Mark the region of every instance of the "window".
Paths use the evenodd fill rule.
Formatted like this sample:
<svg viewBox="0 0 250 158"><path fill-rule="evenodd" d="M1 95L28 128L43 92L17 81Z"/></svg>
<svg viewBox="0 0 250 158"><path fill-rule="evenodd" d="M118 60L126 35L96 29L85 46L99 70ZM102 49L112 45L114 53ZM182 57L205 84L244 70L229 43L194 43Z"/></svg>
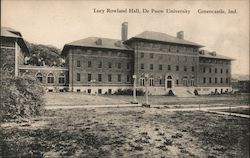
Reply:
<svg viewBox="0 0 250 158"><path fill-rule="evenodd" d="M223 73L223 69L221 69L221 75Z"/></svg>
<svg viewBox="0 0 250 158"><path fill-rule="evenodd" d="M206 71L206 68L204 66L203 68L203 73L207 72Z"/></svg>
<svg viewBox="0 0 250 158"><path fill-rule="evenodd" d="M183 85L187 87L188 86L188 82L187 77L184 77L183 80Z"/></svg>
<svg viewBox="0 0 250 158"><path fill-rule="evenodd" d="M41 73L37 73L36 76L37 80L41 82L42 84L43 80L43 77Z"/></svg>
<svg viewBox="0 0 250 158"><path fill-rule="evenodd" d="M194 71L194 66L191 67L192 71L193 73Z"/></svg>
<svg viewBox="0 0 250 158"><path fill-rule="evenodd" d="M118 82L121 82L121 74L118 74Z"/></svg>
<svg viewBox="0 0 250 158"><path fill-rule="evenodd" d="M108 82L112 82L112 75L110 74L108 74Z"/></svg>
<svg viewBox="0 0 250 158"><path fill-rule="evenodd" d="M90 74L88 74L88 81L90 82L92 79L92 75Z"/></svg>
<svg viewBox="0 0 250 158"><path fill-rule="evenodd" d="M204 85L206 82L206 78L204 76L203 81Z"/></svg>
<svg viewBox="0 0 250 158"><path fill-rule="evenodd" d="M65 76L62 72L59 76L59 83L63 84L64 82L65 84Z"/></svg>
<svg viewBox="0 0 250 158"><path fill-rule="evenodd" d="M102 89L98 89L98 94L102 94Z"/></svg>
<svg viewBox="0 0 250 158"><path fill-rule="evenodd" d="M229 72L227 68L226 71L227 74Z"/></svg>
<svg viewBox="0 0 250 158"><path fill-rule="evenodd" d="M92 67L92 62L90 61L88 61L88 67Z"/></svg>
<svg viewBox="0 0 250 158"><path fill-rule="evenodd" d="M154 80L155 79L151 78L149 80L149 86L154 86Z"/></svg>
<svg viewBox="0 0 250 158"><path fill-rule="evenodd" d="M144 58L144 53L141 53L141 58Z"/></svg>
<svg viewBox="0 0 250 158"><path fill-rule="evenodd" d="M162 79L159 80L159 85L162 85Z"/></svg>
<svg viewBox="0 0 250 158"><path fill-rule="evenodd" d="M130 63L127 63L127 69L130 69Z"/></svg>
<svg viewBox="0 0 250 158"><path fill-rule="evenodd" d="M217 73L217 68L215 68L215 73Z"/></svg>
<svg viewBox="0 0 250 158"><path fill-rule="evenodd" d="M80 73L77 73L77 81L80 81Z"/></svg>
<svg viewBox="0 0 250 158"><path fill-rule="evenodd" d="M184 71L186 72L187 71L187 67L185 65L184 67Z"/></svg>
<svg viewBox="0 0 250 158"><path fill-rule="evenodd" d="M118 63L118 69L121 69L121 63Z"/></svg>
<svg viewBox="0 0 250 158"><path fill-rule="evenodd" d="M47 79L47 83L54 83L54 75L51 73L49 73Z"/></svg>
<svg viewBox="0 0 250 158"><path fill-rule="evenodd" d="M213 78L209 77L209 83L212 83L212 79Z"/></svg>
<svg viewBox="0 0 250 158"><path fill-rule="evenodd" d="M187 61L187 57L185 55L184 60L186 63Z"/></svg>
<svg viewBox="0 0 250 158"><path fill-rule="evenodd" d="M223 83L223 78L220 78L220 83Z"/></svg>
<svg viewBox="0 0 250 158"><path fill-rule="evenodd" d="M89 89L87 90L88 94L91 94L91 89Z"/></svg>
<svg viewBox="0 0 250 158"><path fill-rule="evenodd" d="M153 64L150 64L150 70L153 70Z"/></svg>
<svg viewBox="0 0 250 158"><path fill-rule="evenodd" d="M176 69L176 71L179 71L179 66L177 64Z"/></svg>
<svg viewBox="0 0 250 158"><path fill-rule="evenodd" d="M102 80L102 74L98 74L98 81L101 82Z"/></svg>
<svg viewBox="0 0 250 158"><path fill-rule="evenodd" d="M154 58L154 54L152 53L150 53L150 58Z"/></svg>
<svg viewBox="0 0 250 158"><path fill-rule="evenodd" d="M179 85L179 80L177 78L176 83L176 85Z"/></svg>
<svg viewBox="0 0 250 158"><path fill-rule="evenodd" d="M145 78L140 78L140 83L139 81L140 86L144 86L144 82L145 84L144 79Z"/></svg>
<svg viewBox="0 0 250 158"><path fill-rule="evenodd" d="M112 63L110 61L108 64L108 68L112 68Z"/></svg>
<svg viewBox="0 0 250 158"><path fill-rule="evenodd" d="M159 68L159 70L162 70L162 65L160 63Z"/></svg>
<svg viewBox="0 0 250 158"><path fill-rule="evenodd" d="M130 75L127 75L127 82L130 82Z"/></svg>
<svg viewBox="0 0 250 158"><path fill-rule="evenodd" d="M168 65L168 69L170 72L171 68L171 65Z"/></svg>
<svg viewBox="0 0 250 158"><path fill-rule="evenodd" d="M100 61L98 65L98 68L102 68L102 62Z"/></svg>
<svg viewBox="0 0 250 158"><path fill-rule="evenodd" d="M77 89L77 92L81 92L81 90L79 89Z"/></svg>
<svg viewBox="0 0 250 158"><path fill-rule="evenodd" d="M229 79L227 77L226 79L226 83L229 83Z"/></svg>
<svg viewBox="0 0 250 158"><path fill-rule="evenodd" d="M108 94L112 94L112 89L108 89Z"/></svg>
<svg viewBox="0 0 250 158"><path fill-rule="evenodd" d="M141 69L144 69L144 64L142 62L141 67Z"/></svg>
<svg viewBox="0 0 250 158"><path fill-rule="evenodd" d="M215 83L217 83L217 78L215 76Z"/></svg>
<svg viewBox="0 0 250 158"><path fill-rule="evenodd" d="M81 67L81 63L78 59L77 63L77 67Z"/></svg>
<svg viewBox="0 0 250 158"><path fill-rule="evenodd" d="M192 79L190 81L190 86L194 86L194 77L192 77Z"/></svg>
<svg viewBox="0 0 250 158"><path fill-rule="evenodd" d="M210 69L209 67L209 73L213 72L212 71L211 67Z"/></svg>

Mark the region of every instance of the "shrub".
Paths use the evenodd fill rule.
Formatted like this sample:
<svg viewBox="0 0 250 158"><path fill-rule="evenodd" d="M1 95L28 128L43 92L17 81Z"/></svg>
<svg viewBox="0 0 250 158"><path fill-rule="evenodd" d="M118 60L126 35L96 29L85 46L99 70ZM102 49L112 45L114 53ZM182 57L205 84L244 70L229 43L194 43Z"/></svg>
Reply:
<svg viewBox="0 0 250 158"><path fill-rule="evenodd" d="M195 88L194 93L196 96L200 94L198 92Z"/></svg>
<svg viewBox="0 0 250 158"><path fill-rule="evenodd" d="M168 94L166 95L169 96L174 96L174 94L172 90L169 90Z"/></svg>
<svg viewBox="0 0 250 158"><path fill-rule="evenodd" d="M43 95L45 91L44 90L43 86L34 77L25 75L26 76L18 77L11 77L1 72L1 78L0 82L1 82L0 88L1 92L0 101L1 105L0 106L0 122L8 120L13 119L27 118L42 114L44 110L44 104Z"/></svg>
<svg viewBox="0 0 250 158"><path fill-rule="evenodd" d="M119 89L113 93L116 95L133 95L133 90L131 89ZM141 96L145 94L144 93L143 90L139 89L141 90L136 90L136 94L137 96Z"/></svg>

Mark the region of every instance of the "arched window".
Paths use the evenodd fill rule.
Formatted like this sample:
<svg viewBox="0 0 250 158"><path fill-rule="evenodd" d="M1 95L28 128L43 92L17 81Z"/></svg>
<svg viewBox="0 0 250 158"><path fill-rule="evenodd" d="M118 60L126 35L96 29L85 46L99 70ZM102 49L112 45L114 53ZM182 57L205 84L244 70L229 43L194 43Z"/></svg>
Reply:
<svg viewBox="0 0 250 158"><path fill-rule="evenodd" d="M65 84L65 76L62 72L59 76L59 83L63 84L64 82Z"/></svg>
<svg viewBox="0 0 250 158"><path fill-rule="evenodd" d="M186 75L183 79L183 86L188 86L188 81Z"/></svg>
<svg viewBox="0 0 250 158"><path fill-rule="evenodd" d="M54 83L54 77L53 73L49 73L47 77L47 83Z"/></svg>
<svg viewBox="0 0 250 158"><path fill-rule="evenodd" d="M37 73L36 76L37 80L41 82L42 84L43 80L43 76L42 73Z"/></svg>
<svg viewBox="0 0 250 158"><path fill-rule="evenodd" d="M172 79L172 77L170 76L168 76L167 79Z"/></svg>

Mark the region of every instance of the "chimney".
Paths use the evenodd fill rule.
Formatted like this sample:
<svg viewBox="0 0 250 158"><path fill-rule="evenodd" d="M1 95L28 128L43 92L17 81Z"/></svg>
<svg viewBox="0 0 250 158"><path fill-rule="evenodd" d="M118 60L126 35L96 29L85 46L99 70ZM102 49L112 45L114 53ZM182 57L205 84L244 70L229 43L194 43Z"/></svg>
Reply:
<svg viewBox="0 0 250 158"><path fill-rule="evenodd" d="M102 39L100 38L98 38L95 43L97 44L95 45L102 45Z"/></svg>
<svg viewBox="0 0 250 158"><path fill-rule="evenodd" d="M184 31L181 31L177 32L177 38L182 39L184 39Z"/></svg>
<svg viewBox="0 0 250 158"><path fill-rule="evenodd" d="M127 40L128 32L128 22L123 22L122 25L121 31L122 41L123 41Z"/></svg>

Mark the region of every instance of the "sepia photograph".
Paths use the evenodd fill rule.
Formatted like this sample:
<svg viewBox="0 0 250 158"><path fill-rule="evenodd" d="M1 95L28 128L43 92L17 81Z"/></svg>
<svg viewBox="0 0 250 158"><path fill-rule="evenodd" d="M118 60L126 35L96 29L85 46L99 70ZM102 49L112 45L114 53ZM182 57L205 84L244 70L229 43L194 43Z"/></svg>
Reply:
<svg viewBox="0 0 250 158"><path fill-rule="evenodd" d="M1 0L0 71L0 158L49 158L74 157L87 158L136 158L249 158L250 117L249 38L249 0L177 0L137 1L127 0L98 0L94 1L84 0Z"/></svg>

